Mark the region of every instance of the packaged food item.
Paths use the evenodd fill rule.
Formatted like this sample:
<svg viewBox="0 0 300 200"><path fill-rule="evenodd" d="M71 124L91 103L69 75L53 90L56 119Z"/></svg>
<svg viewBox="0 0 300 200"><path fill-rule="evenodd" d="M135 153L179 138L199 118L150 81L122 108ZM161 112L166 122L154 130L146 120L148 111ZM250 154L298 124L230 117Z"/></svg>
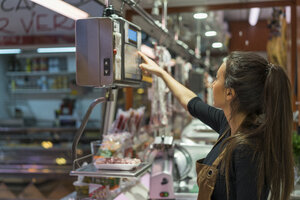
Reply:
<svg viewBox="0 0 300 200"><path fill-rule="evenodd" d="M32 61L32 71L39 71L40 69L39 62L39 58L34 58Z"/></svg>
<svg viewBox="0 0 300 200"><path fill-rule="evenodd" d="M128 132L122 132L118 133L111 133L107 135L104 135L103 138L102 143L100 140L91 142L91 152L93 156L93 160L97 159L98 158L119 157L123 157L125 156L124 152L126 152L128 148L132 147L132 135Z"/></svg>
<svg viewBox="0 0 300 200"><path fill-rule="evenodd" d="M94 184L89 184L89 197L93 198L91 199L104 200L108 199L108 198L110 194L109 190L109 186L108 185Z"/></svg>
<svg viewBox="0 0 300 200"><path fill-rule="evenodd" d="M116 117L116 120L114 121L112 126L108 134L113 133L117 133L126 131L134 135L138 132L144 115L145 109L145 107L141 107L137 109L134 109L130 108L129 110L125 111L121 109L118 109Z"/></svg>
<svg viewBox="0 0 300 200"><path fill-rule="evenodd" d="M112 157L110 158L100 158L94 161L96 162L93 163L102 164L140 164L141 162L141 160L140 159L132 158L127 158L129 157L123 158Z"/></svg>
<svg viewBox="0 0 300 200"><path fill-rule="evenodd" d="M133 158L117 158L111 157L113 158L98 158L98 159L94 161L94 164L97 169L116 170L131 170L135 168L141 164L141 160L139 159Z"/></svg>
<svg viewBox="0 0 300 200"><path fill-rule="evenodd" d="M109 189L112 190L110 191L115 190L120 187L120 178L108 178L109 182Z"/></svg>
<svg viewBox="0 0 300 200"><path fill-rule="evenodd" d="M134 144L133 142L138 140L138 134L142 125L145 110L145 106L137 109L131 109L124 111L120 109L118 110L116 119L107 134L103 135L102 141L99 140L91 142L91 152L93 156L93 161L98 160L102 158L112 158L110 159L118 158L122 158L126 157L130 158L134 157L135 153L133 148ZM127 165L124 170L131 169L139 165L135 163L135 164L131 166ZM109 168L109 166L103 166L102 164L101 168L105 167ZM115 164L112 168L118 168ZM122 166L118 167L122 169Z"/></svg>
<svg viewBox="0 0 300 200"><path fill-rule="evenodd" d="M78 180L74 182L73 183L74 186L76 191L76 195L78 199L84 198L89 196L89 184L84 182L84 176L78 176Z"/></svg>
<svg viewBox="0 0 300 200"><path fill-rule="evenodd" d="M109 132L112 133L116 133L124 131L127 129L127 123L130 117L130 112L126 111L121 110L123 109L118 109L116 117L116 120L114 121L112 126Z"/></svg>
<svg viewBox="0 0 300 200"><path fill-rule="evenodd" d="M110 190L110 191L120 187L120 186L121 179L120 178L116 178L110 177L109 178L105 177L100 177L102 178L93 178L92 182L90 183L95 184L96 184L104 186Z"/></svg>

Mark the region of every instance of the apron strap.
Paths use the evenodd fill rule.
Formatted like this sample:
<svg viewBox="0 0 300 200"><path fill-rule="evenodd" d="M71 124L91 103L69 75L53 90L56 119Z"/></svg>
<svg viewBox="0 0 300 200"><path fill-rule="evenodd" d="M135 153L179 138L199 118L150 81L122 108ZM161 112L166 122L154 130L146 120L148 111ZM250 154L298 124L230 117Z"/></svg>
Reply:
<svg viewBox="0 0 300 200"><path fill-rule="evenodd" d="M224 155L226 148L226 146L216 159L213 163L212 166L214 166L216 169L217 167L221 161ZM227 132L223 134L217 141L214 146L214 147L220 142L222 138L224 138L227 133Z"/></svg>
<svg viewBox="0 0 300 200"><path fill-rule="evenodd" d="M224 138L227 133L226 131L216 142L213 147L213 148Z"/></svg>
<svg viewBox="0 0 300 200"><path fill-rule="evenodd" d="M216 168L217 168L219 164L224 156L226 148L224 148L224 149L221 153L216 159L213 163L212 166Z"/></svg>

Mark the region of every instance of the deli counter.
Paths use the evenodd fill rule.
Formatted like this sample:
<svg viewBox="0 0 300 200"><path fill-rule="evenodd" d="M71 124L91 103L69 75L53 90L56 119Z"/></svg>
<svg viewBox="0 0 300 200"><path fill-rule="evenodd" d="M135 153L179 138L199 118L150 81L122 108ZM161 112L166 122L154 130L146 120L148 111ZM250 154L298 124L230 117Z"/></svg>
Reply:
<svg viewBox="0 0 300 200"><path fill-rule="evenodd" d="M71 153L71 147L73 138L78 128L74 127L54 126L50 123L39 123L34 126L10 127L0 127L0 175L2 177L13 176L49 176L49 175L58 177L67 176L72 166ZM90 141L95 140L99 137L100 129L95 124L91 124L87 128L80 144L79 153L80 154L86 153L86 151L90 151Z"/></svg>

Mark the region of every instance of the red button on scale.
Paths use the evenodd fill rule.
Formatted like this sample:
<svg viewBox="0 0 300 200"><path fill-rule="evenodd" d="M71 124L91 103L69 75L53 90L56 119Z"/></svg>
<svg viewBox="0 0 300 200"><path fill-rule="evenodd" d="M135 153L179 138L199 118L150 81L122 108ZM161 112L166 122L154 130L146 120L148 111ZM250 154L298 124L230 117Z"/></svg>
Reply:
<svg viewBox="0 0 300 200"><path fill-rule="evenodd" d="M117 50L115 49L113 49L113 54L116 55L117 54Z"/></svg>

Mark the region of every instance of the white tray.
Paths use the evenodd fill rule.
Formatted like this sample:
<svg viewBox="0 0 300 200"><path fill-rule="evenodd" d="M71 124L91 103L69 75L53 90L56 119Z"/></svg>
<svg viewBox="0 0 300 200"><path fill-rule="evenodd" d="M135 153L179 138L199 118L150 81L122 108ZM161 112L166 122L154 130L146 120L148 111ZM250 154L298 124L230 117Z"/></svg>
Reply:
<svg viewBox="0 0 300 200"><path fill-rule="evenodd" d="M142 162L141 164L132 170L102 170L100 169L98 170L93 163L91 163L75 170L71 171L70 174L72 176L78 176L97 177L109 177L128 178L135 178L139 177L147 172L150 167L151 167L151 163L146 162Z"/></svg>
<svg viewBox="0 0 300 200"><path fill-rule="evenodd" d="M98 164L94 163L94 165L97 169L116 170L131 170L139 166L141 164Z"/></svg>

